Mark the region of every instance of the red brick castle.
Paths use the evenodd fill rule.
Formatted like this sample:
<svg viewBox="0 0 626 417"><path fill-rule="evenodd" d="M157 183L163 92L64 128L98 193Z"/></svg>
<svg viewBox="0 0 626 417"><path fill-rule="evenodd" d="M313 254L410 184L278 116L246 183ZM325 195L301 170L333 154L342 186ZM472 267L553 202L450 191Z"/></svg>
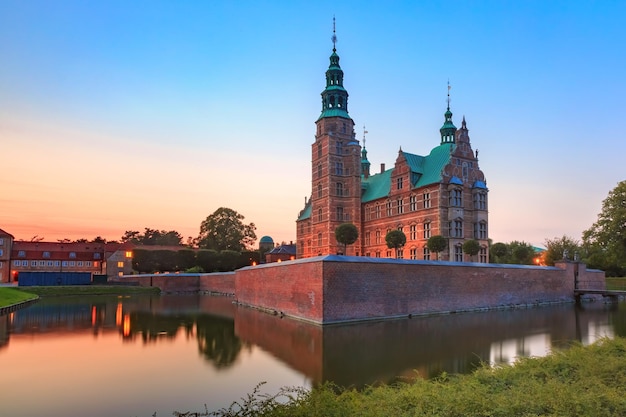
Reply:
<svg viewBox="0 0 626 417"><path fill-rule="evenodd" d="M297 258L342 253L345 249L335 240L334 229L342 223L351 222L358 228L359 238L356 243L347 247L346 255L395 258L395 252L386 247L385 236L392 229L400 229L406 235L406 244L398 253L398 258L413 259L432 259L426 244L430 236L441 235L447 239L448 248L439 254L440 260L488 262L488 232L487 189L484 174L479 168L477 154L472 150L465 117L459 130L453 123L449 103L440 132L440 142L426 157L400 150L393 167L386 170L382 164L380 173L371 174L366 148L356 139L353 121L348 113L348 93L344 87L342 71L336 49L336 39L333 34L333 48L326 76L326 87L322 93L322 112L316 122L317 129L312 149L312 187L311 194L297 220ZM482 248L475 259L470 259L462 250L463 243L471 238L477 240Z"/></svg>

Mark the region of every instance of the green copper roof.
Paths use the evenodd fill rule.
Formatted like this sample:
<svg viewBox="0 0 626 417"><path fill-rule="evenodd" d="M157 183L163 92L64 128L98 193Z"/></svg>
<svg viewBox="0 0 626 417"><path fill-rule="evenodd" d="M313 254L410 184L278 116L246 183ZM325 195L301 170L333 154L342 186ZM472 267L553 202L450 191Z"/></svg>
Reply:
<svg viewBox="0 0 626 417"><path fill-rule="evenodd" d="M325 117L340 117L348 119L351 119L348 113L345 109L341 108L330 108L328 109L324 109L318 119L318 120Z"/></svg>
<svg viewBox="0 0 626 417"><path fill-rule="evenodd" d="M446 143L433 148L428 156L424 158L422 174L414 185L414 187L420 187L440 182L442 181L442 176L443 168L450 162L450 155L456 145Z"/></svg>
<svg viewBox="0 0 626 417"><path fill-rule="evenodd" d="M362 181L365 191L362 196L361 201L365 203L377 199L388 196L391 185L391 177L392 169L389 169L380 174L372 175Z"/></svg>
<svg viewBox="0 0 626 417"><path fill-rule="evenodd" d="M311 217L312 207L310 199L309 199L306 204L305 207L300 214L297 220L298 221L308 219Z"/></svg>
<svg viewBox="0 0 626 417"><path fill-rule="evenodd" d="M405 152L401 152L408 164L412 173L412 186L415 188L426 186L432 184L441 182L443 169L450 162L450 155L455 145L448 143L433 148L428 156L422 156ZM386 197L389 195L391 188L391 176L393 169L389 169L382 173L370 176L362 181L364 192L361 199L363 203Z"/></svg>

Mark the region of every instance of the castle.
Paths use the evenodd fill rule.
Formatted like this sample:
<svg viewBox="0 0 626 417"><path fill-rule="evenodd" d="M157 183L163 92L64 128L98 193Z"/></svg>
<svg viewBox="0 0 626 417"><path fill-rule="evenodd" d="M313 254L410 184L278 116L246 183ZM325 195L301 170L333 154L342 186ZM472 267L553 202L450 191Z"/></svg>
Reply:
<svg viewBox="0 0 626 417"><path fill-rule="evenodd" d="M440 142L426 157L399 150L394 166L387 170L382 163L380 173L371 174L366 148L356 139L353 122L348 112L348 93L344 86L344 76L336 49L336 38L333 33L333 48L326 76L326 87L322 93L322 111L316 122L315 141L312 145L311 195L297 219L297 258L343 253L345 247L336 241L334 231L342 223L353 223L359 231L358 241L346 248L345 255L430 260L436 257L426 248L430 236L441 235L447 239L447 248L437 255L440 260L488 262L488 192L484 174L479 168L477 154L472 150L465 117L459 130L453 124L449 98L443 125L440 130ZM394 228L402 231L406 237L406 245L396 253L386 246L385 235ZM462 243L473 238L481 244L478 256L473 260L463 252Z"/></svg>

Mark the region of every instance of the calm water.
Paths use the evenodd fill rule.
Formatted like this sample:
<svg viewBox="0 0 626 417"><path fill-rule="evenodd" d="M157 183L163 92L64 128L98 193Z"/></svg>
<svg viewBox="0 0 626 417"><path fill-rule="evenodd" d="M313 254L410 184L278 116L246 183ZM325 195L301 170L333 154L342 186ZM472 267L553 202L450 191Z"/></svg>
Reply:
<svg viewBox="0 0 626 417"><path fill-rule="evenodd" d="M581 309L571 305L523 310L472 313L328 327L323 328L234 306L231 298L190 295L74 298L70 297L47 299L10 315L0 317L0 370L4 384L0 391L0 416L121 416L128 417L171 416L173 411L202 411L206 403L210 411L226 406L250 392L258 382L267 381L263 391L273 393L283 386L310 386L327 379L343 385L361 386L416 376L431 377L442 372L471 372L480 362L511 363L515 357L544 355L553 348L567 347L573 339L588 344L603 336L626 335L626 305L610 306L599 303L587 304Z"/></svg>

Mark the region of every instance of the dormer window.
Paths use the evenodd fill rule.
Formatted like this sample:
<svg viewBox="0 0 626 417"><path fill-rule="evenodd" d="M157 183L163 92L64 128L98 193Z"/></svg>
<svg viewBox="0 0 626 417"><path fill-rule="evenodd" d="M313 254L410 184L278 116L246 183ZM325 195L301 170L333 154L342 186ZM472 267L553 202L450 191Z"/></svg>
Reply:
<svg viewBox="0 0 626 417"><path fill-rule="evenodd" d="M76 258L76 253L74 252L70 252L69 254L69 258L74 259Z"/></svg>
<svg viewBox="0 0 626 417"><path fill-rule="evenodd" d="M48 251L44 251L42 255L44 259L45 258L50 258L50 252Z"/></svg>

